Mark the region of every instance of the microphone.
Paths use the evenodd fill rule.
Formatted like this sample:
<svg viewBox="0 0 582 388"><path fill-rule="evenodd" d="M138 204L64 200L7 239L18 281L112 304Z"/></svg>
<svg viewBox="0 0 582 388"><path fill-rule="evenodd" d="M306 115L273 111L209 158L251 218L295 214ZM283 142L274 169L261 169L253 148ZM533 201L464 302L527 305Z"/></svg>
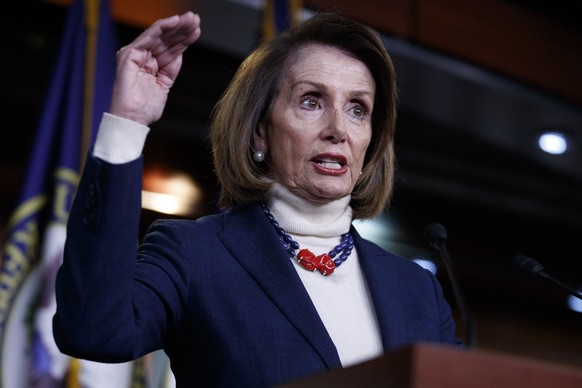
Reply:
<svg viewBox="0 0 582 388"><path fill-rule="evenodd" d="M537 280L545 280L565 290L572 295L582 300L582 294L547 273L544 268L543 265L534 259L523 255L517 255L512 258L511 263L512 269L522 276L526 278Z"/></svg>
<svg viewBox="0 0 582 388"><path fill-rule="evenodd" d="M459 309L460 314L466 330L466 337L465 344L467 348L473 348L475 345L475 331L474 324L461 289L460 283L456 274L453 264L446 247L447 237L447 231L441 224L435 223L431 223L426 226L425 231L425 238L430 246L438 252L443 263L451 283L453 292Z"/></svg>

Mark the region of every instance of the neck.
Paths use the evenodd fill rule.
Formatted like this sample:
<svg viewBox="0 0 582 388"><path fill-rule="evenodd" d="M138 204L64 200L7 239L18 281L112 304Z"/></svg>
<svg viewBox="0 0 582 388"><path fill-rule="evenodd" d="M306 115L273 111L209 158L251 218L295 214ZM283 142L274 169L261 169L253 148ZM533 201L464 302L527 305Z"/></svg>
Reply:
<svg viewBox="0 0 582 388"><path fill-rule="evenodd" d="M304 199L296 195L283 186L274 182L266 202L272 213L280 224L288 233L297 235L327 237L338 236L348 231L350 227L352 219L352 210L349 204L351 197L347 196L334 201L323 203L314 203Z"/></svg>

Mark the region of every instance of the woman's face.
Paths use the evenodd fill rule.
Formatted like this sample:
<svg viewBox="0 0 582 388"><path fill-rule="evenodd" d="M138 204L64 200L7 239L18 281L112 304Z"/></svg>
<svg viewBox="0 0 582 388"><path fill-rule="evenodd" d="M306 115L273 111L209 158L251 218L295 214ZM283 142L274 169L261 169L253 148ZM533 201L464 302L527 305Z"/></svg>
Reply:
<svg viewBox="0 0 582 388"><path fill-rule="evenodd" d="M375 91L375 83L369 70L362 62L336 48L323 45L311 45L301 49L281 85L272 105L266 125L259 127L255 134L255 149L265 151L272 178L299 196L311 201L324 202L344 197L351 193L360 175L366 151L372 135L371 120Z"/></svg>

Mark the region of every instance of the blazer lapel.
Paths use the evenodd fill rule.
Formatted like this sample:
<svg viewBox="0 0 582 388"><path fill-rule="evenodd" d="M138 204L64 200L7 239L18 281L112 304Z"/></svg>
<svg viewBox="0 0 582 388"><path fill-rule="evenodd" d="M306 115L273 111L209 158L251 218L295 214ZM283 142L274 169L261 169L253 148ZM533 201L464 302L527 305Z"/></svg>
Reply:
<svg viewBox="0 0 582 388"><path fill-rule="evenodd" d="M258 205L254 205L243 209L232 210L225 214L224 230L220 237L225 246L263 290L283 314L317 351L328 368L340 367L341 363L337 351L310 298L280 242L278 236Z"/></svg>
<svg viewBox="0 0 582 388"><path fill-rule="evenodd" d="M395 346L393 331L402 325L401 318L403 315L401 309L403 305L399 301L406 296L401 295L398 286L399 279L395 277L393 267L390 263L390 254L375 245L370 243L362 238L352 225L351 231L354 241L354 245L357 250L362 271L366 279L380 329L383 345L385 352L391 349Z"/></svg>

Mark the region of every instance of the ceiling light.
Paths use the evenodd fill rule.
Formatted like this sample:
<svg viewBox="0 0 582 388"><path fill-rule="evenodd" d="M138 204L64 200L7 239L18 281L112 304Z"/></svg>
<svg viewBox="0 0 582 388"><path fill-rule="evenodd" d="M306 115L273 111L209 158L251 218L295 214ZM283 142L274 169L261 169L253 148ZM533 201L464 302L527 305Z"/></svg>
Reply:
<svg viewBox="0 0 582 388"><path fill-rule="evenodd" d="M203 195L201 188L194 182L190 176L182 173L168 173L161 170L153 169L144 174L144 181L142 193L142 207L154 211L167 214L186 216L190 216L195 210Z"/></svg>
<svg viewBox="0 0 582 388"><path fill-rule="evenodd" d="M565 135L559 132L546 132L541 134L538 141L539 147L544 151L551 154L562 154L566 151L568 146L567 141Z"/></svg>
<svg viewBox="0 0 582 388"><path fill-rule="evenodd" d="M177 215L188 214L190 213L192 204L184 201L178 196L170 194L159 193L143 190L142 193L142 206L143 208L166 214Z"/></svg>
<svg viewBox="0 0 582 388"><path fill-rule="evenodd" d="M570 297L569 295L568 304L570 309L576 312L578 312L582 313L582 300L578 299L578 298L571 295Z"/></svg>
<svg viewBox="0 0 582 388"><path fill-rule="evenodd" d="M423 258L413 258L412 260L425 269L429 271L434 275L436 275L437 271L437 267L435 263L432 260Z"/></svg>

